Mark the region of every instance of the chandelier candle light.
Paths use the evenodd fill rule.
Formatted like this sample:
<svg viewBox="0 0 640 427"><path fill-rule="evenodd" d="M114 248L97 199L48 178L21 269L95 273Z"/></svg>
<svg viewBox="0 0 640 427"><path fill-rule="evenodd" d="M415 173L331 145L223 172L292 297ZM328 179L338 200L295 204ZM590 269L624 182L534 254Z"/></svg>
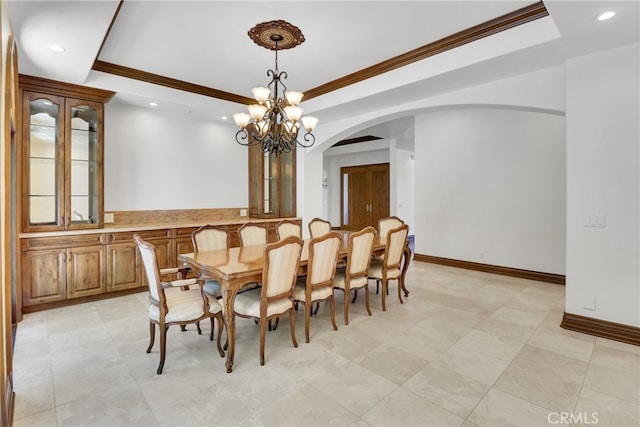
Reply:
<svg viewBox="0 0 640 427"><path fill-rule="evenodd" d="M312 146L316 140L312 132L318 121L317 117L307 116L302 117L302 110L299 105L304 93L288 90L282 80L287 78L287 72L278 70L278 50L293 48L305 41L304 37L300 29L285 21L277 20L258 24L248 32L249 37L257 44L268 49L275 51L275 68L267 71L267 76L271 76L271 82L265 87L252 88L252 92L257 103L248 106L249 113L233 113L234 122L241 128L236 134L236 141L242 145L251 145L260 144L263 152L276 156L280 153L291 152L295 145L305 148ZM303 136L304 142L297 141L301 123L305 131Z"/></svg>

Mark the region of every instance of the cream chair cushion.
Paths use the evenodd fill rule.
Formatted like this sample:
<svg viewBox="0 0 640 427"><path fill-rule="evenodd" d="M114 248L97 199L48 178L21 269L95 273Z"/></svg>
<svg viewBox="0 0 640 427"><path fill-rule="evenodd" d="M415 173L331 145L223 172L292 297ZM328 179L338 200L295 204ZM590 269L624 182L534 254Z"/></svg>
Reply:
<svg viewBox="0 0 640 427"><path fill-rule="evenodd" d="M262 290L261 288L256 288L237 295L234 305L234 311L241 315L255 317L260 317L261 294ZM292 301L287 299L286 298L267 304L267 317L273 315L283 313L290 309L293 305Z"/></svg>
<svg viewBox="0 0 640 427"><path fill-rule="evenodd" d="M334 279L333 286L336 288L345 289L345 269L343 268L337 270L335 274ZM361 276L357 277L351 279L350 288L352 289L361 288L367 284L367 276Z"/></svg>
<svg viewBox="0 0 640 427"><path fill-rule="evenodd" d="M165 322L175 322L188 321L200 317L204 314L203 311L202 297L199 289L192 289L188 290L175 292L165 292L166 297L168 312L165 318ZM158 306L150 304L149 309L149 315L152 320L159 321L160 311ZM218 301L210 301L209 307L209 311L214 314L220 312L222 308Z"/></svg>
<svg viewBox="0 0 640 427"><path fill-rule="evenodd" d="M306 281L302 280L299 280L296 285L293 292L293 299L297 301L306 301ZM319 300L323 300L329 297L334 291L329 287L323 287L315 289L311 292L311 300L314 301Z"/></svg>
<svg viewBox="0 0 640 427"><path fill-rule="evenodd" d="M368 276L372 279L382 278L383 263L376 260L372 260L371 265L369 269ZM387 270L387 279L397 279L401 274L401 268L393 268Z"/></svg>

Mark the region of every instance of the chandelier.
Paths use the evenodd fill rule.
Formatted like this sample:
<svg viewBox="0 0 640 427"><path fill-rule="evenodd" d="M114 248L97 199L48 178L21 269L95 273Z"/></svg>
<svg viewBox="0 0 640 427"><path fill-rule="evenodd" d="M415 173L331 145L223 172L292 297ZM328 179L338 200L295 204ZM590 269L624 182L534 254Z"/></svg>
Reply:
<svg viewBox="0 0 640 427"><path fill-rule="evenodd" d="M280 153L287 153L292 151L296 145L305 148L312 146L315 141L315 136L311 133L319 120L315 117L309 116L302 117L302 110L299 105L304 93L293 91L289 91L282 80L287 78L287 72L278 70L278 50L293 48L305 41L300 29L285 21L277 20L258 24L248 32L249 37L257 44L275 52L275 68L267 71L267 76L272 77L267 87L256 87L251 90L257 103L248 106L248 113L233 113L234 122L241 128L236 134L236 141L240 144L245 146L260 144L263 152L276 156ZM305 133L302 137L304 142L299 142L298 137L302 125Z"/></svg>

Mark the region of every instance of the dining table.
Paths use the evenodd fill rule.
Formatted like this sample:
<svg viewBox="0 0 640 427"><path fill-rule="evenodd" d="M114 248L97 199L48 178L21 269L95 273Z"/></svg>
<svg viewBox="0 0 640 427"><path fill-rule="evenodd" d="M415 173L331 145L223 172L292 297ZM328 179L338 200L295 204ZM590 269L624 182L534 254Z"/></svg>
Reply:
<svg viewBox="0 0 640 427"><path fill-rule="evenodd" d="M231 373L233 368L235 349L235 326L234 303L237 293L245 286L252 283L261 283L264 264L264 253L265 245L251 245L253 246L234 247L225 249L179 254L177 259L188 266L202 277L210 278L218 281L221 285L222 301L227 329L228 345L226 364L227 373ZM408 244L405 247L400 286L407 297L410 292L406 289L404 280L411 256L411 251ZM305 274L308 257L308 247L310 239L305 239L299 262L299 275ZM339 260L345 260L348 252L348 233L341 233L342 239L339 252ZM373 254L382 254L386 246L386 239L375 236L373 244Z"/></svg>

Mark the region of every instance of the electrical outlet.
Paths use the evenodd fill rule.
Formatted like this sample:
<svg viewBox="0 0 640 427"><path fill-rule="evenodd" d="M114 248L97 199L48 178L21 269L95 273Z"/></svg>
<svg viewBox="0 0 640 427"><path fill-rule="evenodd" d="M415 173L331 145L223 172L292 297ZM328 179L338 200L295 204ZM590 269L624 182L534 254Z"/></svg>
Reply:
<svg viewBox="0 0 640 427"><path fill-rule="evenodd" d="M247 216L247 209L240 209L240 216L243 217Z"/></svg>
<svg viewBox="0 0 640 427"><path fill-rule="evenodd" d="M113 223L114 221L114 214L112 213L105 213L104 216L104 222L107 223Z"/></svg>
<svg viewBox="0 0 640 427"><path fill-rule="evenodd" d="M584 215L583 218L583 226L586 227L590 227L605 228L606 226L606 216L602 215Z"/></svg>

